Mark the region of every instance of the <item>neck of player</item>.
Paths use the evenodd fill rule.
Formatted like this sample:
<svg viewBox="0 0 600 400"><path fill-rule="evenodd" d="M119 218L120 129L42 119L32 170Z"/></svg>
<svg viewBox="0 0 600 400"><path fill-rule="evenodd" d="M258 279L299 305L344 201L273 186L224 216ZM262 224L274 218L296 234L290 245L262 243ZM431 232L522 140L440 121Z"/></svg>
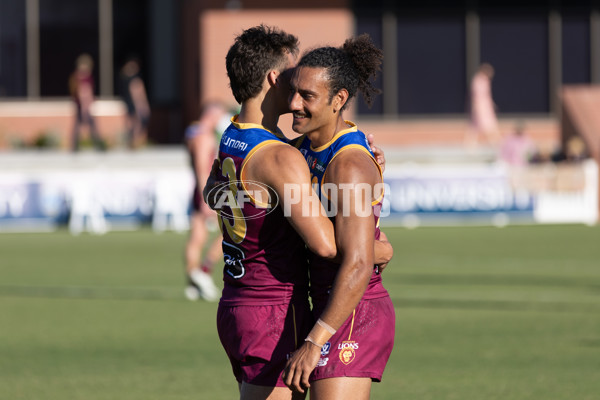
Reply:
<svg viewBox="0 0 600 400"><path fill-rule="evenodd" d="M324 145L331 141L336 134L350 127L344 120L341 114L338 111L338 117L334 119L332 117L331 123L329 123L312 132L306 133L307 137L311 140L311 147L316 148Z"/></svg>
<svg viewBox="0 0 600 400"><path fill-rule="evenodd" d="M279 112L272 107L268 107L261 97L256 97L243 102L241 108L237 121L239 123L249 123L261 125L272 132L277 132L278 128L277 128L279 116Z"/></svg>

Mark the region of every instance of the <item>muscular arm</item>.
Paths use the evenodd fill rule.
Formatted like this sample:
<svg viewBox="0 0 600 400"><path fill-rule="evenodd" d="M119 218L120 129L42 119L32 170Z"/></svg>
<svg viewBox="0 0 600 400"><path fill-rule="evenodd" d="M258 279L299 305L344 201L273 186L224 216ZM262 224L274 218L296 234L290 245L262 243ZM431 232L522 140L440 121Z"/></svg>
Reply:
<svg viewBox="0 0 600 400"><path fill-rule="evenodd" d="M393 249L385 234L382 232L379 240L375 240L374 247L374 257L373 264L378 265L380 272L385 268L393 256ZM215 209L217 196L208 196L212 189L218 188L217 177L219 166L219 162L215 158L209 177L204 186L203 195L205 202L211 209ZM315 205L317 200L316 196L311 193L303 193L304 198L309 198L310 205ZM338 263L341 263L341 256L339 253L331 261ZM294 192L294 200L296 200L300 192ZM329 257L320 254L320 256L327 258ZM305 172L301 172L301 175L305 175ZM305 177L301 177L298 179L306 179ZM378 163L382 166L381 162Z"/></svg>
<svg viewBox="0 0 600 400"><path fill-rule="evenodd" d="M374 238L375 227L371 203L373 196L366 196L356 187L361 184L370 191L380 180L379 172L369 157L357 150L349 150L339 155L329 166L326 178L329 183L334 183L339 189L337 199L338 212L335 225L338 250L341 255L341 264L331 291L329 301L320 318L324 322L335 330L339 329L355 308L364 294L373 271L374 249ZM303 391L303 387L308 387L308 377L315 367L320 355L320 346L331 338L331 333L317 323L309 336L311 340L300 347L286 366L284 382L294 390Z"/></svg>
<svg viewBox="0 0 600 400"><path fill-rule="evenodd" d="M330 259L336 256L336 250L333 225L327 217L318 197L312 188L310 178L310 173L306 162L298 150L286 144L268 145L259 151L251 158L246 167L246 179L250 181L257 181L269 185L277 194L283 210L289 222L299 234L311 251L322 257Z"/></svg>
<svg viewBox="0 0 600 400"><path fill-rule="evenodd" d="M338 214L335 220L336 243L341 254L342 261L332 288L328 304L320 318L335 329L339 328L352 312L362 297L373 272L374 248L373 240L375 227L371 203L373 195L367 197L360 190L355 189L358 185L362 185L370 191L380 179L378 172L371 160L358 150L350 150L341 154L328 166L327 180L344 190L339 192L337 198Z"/></svg>
<svg viewBox="0 0 600 400"><path fill-rule="evenodd" d="M217 189L221 186L218 183L218 176L220 164L218 159L214 159L210 172L209 176L205 183L202 191L202 195L206 204L213 210L217 211L217 206L216 202L218 197L214 195L210 196L212 189Z"/></svg>
<svg viewBox="0 0 600 400"><path fill-rule="evenodd" d="M375 241L375 255L374 264L379 265L382 271L391 259L393 255L393 249L386 236L381 232L382 236L379 241ZM385 155L382 149L374 144L374 135L370 133L367 137L368 143L374 155L375 159L383 171L385 170Z"/></svg>
<svg viewBox="0 0 600 400"><path fill-rule="evenodd" d="M374 248L373 239L375 228L372 213L360 216L358 211L372 208L370 202L365 202L363 196L348 188L350 195L344 205L344 196L338 196L338 211L344 208L349 211L349 215L336 217L336 243L342 256L342 261L332 288L328 304L321 316L322 320L337 330L349 316L362 297L373 271ZM336 171L330 171L332 179L338 182L361 184L367 177L360 168L352 168L358 162L352 161L344 168L336 168Z"/></svg>

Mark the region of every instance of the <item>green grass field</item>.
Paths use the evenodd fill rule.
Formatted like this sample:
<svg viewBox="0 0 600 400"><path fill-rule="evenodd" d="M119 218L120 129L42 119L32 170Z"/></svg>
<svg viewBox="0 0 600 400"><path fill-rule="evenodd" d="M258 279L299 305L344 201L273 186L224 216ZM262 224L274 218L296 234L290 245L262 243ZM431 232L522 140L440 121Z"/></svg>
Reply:
<svg viewBox="0 0 600 400"><path fill-rule="evenodd" d="M382 383L373 386L372 399L467 400L506 399L600 399L600 227L570 226L535 226L502 228L455 228L385 229L395 248L395 258L384 274L384 282L395 304L397 316L396 344ZM54 234L0 234L0 399L125 399L237 399L237 388L215 330L216 304L184 300L182 254L186 236L170 233L160 235L145 230L96 236L71 237L65 230Z"/></svg>

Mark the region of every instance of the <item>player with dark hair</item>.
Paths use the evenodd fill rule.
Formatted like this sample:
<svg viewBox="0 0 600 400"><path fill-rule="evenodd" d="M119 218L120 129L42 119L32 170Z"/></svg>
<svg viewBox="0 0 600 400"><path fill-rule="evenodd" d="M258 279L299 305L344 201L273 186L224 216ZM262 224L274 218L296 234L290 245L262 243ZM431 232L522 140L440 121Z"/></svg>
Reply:
<svg viewBox="0 0 600 400"><path fill-rule="evenodd" d="M298 42L296 37L274 28L261 25L246 30L236 38L226 57L226 65L232 91L237 101L241 103L241 110L223 134L219 149L218 179L227 189L236 204L227 204L218 210L220 227L223 233L224 271L224 287L217 314L218 333L232 366L234 374L240 386L241 399L280 399L303 398L301 393L293 394L284 384L281 377L287 358L299 345L297 341L305 336L313 322L308 299L308 272L306 263L305 244L314 252L325 258L335 257L336 253L332 223L325 217L318 199L311 187L309 170L301 154L291 146L277 127L279 116L288 111L289 78L298 53ZM287 202L283 186L288 182L304 183L297 194L299 201L293 204ZM309 215L303 213L302 205L310 202L316 206L316 212ZM289 215L284 216L283 207L289 207Z"/></svg>
<svg viewBox="0 0 600 400"><path fill-rule="evenodd" d="M218 180L229 194L227 204L215 205L210 183L205 186L204 194L210 206L217 209L223 234L224 268L224 287L217 315L217 323L220 339L230 359L243 399L303 399L304 393L290 391L283 382L282 375L286 361L314 323L308 302L308 274L305 247L324 258L332 259L336 254L333 226L312 187L308 167L300 152L290 145L277 126L279 116L289 111L287 100L290 79L298 51L297 38L279 30L261 25L246 30L236 38L226 57L226 65L233 94L241 104L241 109L223 135L219 150L219 158L211 173L211 180ZM374 261L384 264L391 259L391 244L381 241L374 245L381 257Z"/></svg>
<svg viewBox="0 0 600 400"><path fill-rule="evenodd" d="M371 152L364 133L353 123L343 119L342 112L359 90L369 105L378 92L370 82L379 71L383 56L381 50L373 45L367 34L346 41L341 48L324 47L313 50L302 57L291 80L290 107L293 113L293 129L302 135L296 144L309 163L313 180L327 210L335 210L334 221L338 250L341 255L341 264L333 263L313 253L310 260L311 296L316 322L304 343L287 363L284 381L291 389L301 392L310 386L312 399L369 399L372 381L380 381L393 347L395 324L394 308L388 293L382 284L381 275L373 261L374 252L373 239L380 239L379 218L383 198L382 171Z"/></svg>

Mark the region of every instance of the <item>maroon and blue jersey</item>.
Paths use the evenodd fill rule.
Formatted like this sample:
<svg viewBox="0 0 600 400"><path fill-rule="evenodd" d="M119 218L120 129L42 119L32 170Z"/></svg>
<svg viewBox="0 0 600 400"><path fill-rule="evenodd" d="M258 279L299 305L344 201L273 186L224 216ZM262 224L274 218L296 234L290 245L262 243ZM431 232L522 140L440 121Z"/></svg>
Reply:
<svg viewBox="0 0 600 400"><path fill-rule="evenodd" d="M382 184L383 178L381 168L377 163L371 150L364 133L358 130L356 125L349 121L345 122L351 127L337 133L329 142L316 148L312 147L311 142L306 136L302 136L294 141L294 145L298 148L308 163L311 174L311 180L314 190L319 196L326 210L331 210L328 198L323 186L328 166L341 152L351 149L357 149L366 153L377 167L380 172ZM329 293L340 265L321 258L310 253L310 290L313 303L317 307L323 306L327 301ZM362 299L373 299L389 295L382 284L381 276L375 266L368 286ZM381 196L372 202L375 228L375 240L379 239L380 234L379 223L379 217L383 200L383 191ZM335 215L332 219L335 225Z"/></svg>
<svg viewBox="0 0 600 400"><path fill-rule="evenodd" d="M270 191L270 199L264 198L265 192L252 189L265 185L255 182L250 182L245 179L245 166L258 150L267 146L288 145L287 140L282 134L270 132L261 125L244 123L237 123L234 116L231 124L225 131L221 139L219 150L220 171L219 176L220 182L228 189L223 208L218 212L220 228L223 234L224 270L223 278L224 286L221 303L225 305L272 305L289 303L295 296L307 297L308 289L308 273L305 246L301 238L288 222L274 192Z"/></svg>

